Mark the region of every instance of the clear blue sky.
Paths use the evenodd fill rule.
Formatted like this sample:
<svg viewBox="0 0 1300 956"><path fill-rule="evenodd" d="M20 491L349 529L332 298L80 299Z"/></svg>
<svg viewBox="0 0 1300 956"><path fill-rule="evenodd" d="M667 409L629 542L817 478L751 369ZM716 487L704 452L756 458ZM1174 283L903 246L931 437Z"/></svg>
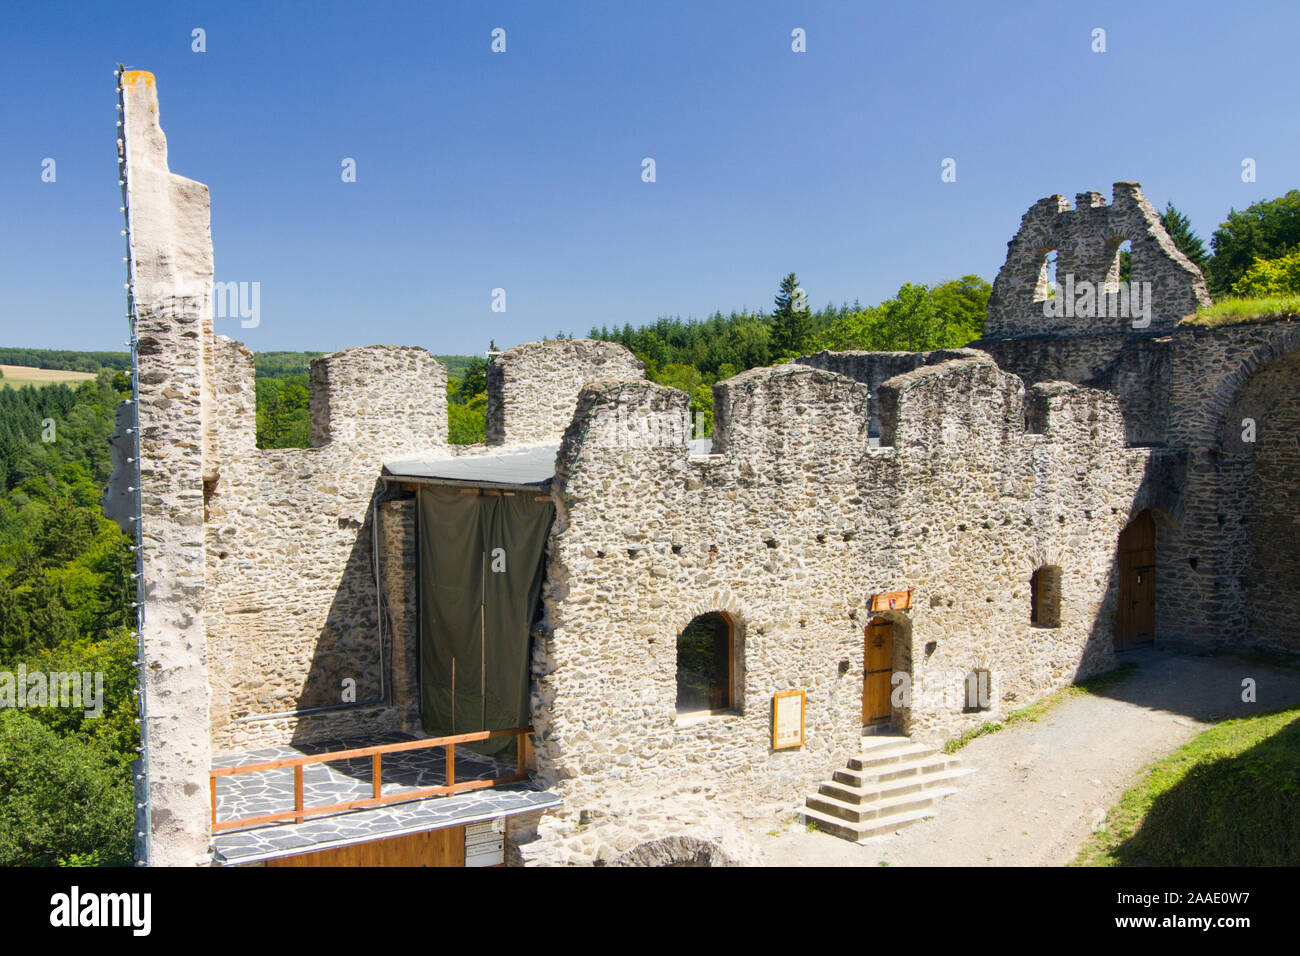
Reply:
<svg viewBox="0 0 1300 956"><path fill-rule="evenodd" d="M210 185L217 279L261 283L261 326L220 319L216 328L256 349L332 349L373 343L418 344L438 353L467 353L602 325L770 306L782 274L796 270L812 304L880 301L906 281L934 283L972 271L992 280L1023 212L1040 197L1137 180L1159 209L1172 198L1205 240L1229 210L1300 187L1300 124L1295 120L1297 4L1200 2L978 3L526 3L5 3L0 19L5 147L0 153L0 345L119 349L126 336L116 171L114 64L155 72L172 170ZM1242 157L1257 160L1258 182L1241 182ZM342 158L357 160L357 183L341 182ZM956 159L957 182L940 182L943 158ZM506 29L507 52L489 50L494 27ZM641 182L642 158L655 158L657 182ZM1094 27L1106 29L1107 53L1090 50ZM506 289L506 313L490 311L493 288ZM791 52L793 28L806 30L807 53ZM41 182L43 158L56 159L57 182ZM191 52L193 28L206 29L206 53Z"/></svg>

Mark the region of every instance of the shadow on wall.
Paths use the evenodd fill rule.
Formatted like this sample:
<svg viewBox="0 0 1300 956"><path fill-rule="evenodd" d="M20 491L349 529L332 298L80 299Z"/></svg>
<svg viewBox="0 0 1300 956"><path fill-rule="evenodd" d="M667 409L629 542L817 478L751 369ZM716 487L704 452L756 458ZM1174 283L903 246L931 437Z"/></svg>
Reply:
<svg viewBox="0 0 1300 956"><path fill-rule="evenodd" d="M359 526L354 519L339 518L340 527L355 528L355 535L325 621L318 634L301 693L293 708L303 712L331 707L331 713L341 717L350 711L359 718L364 711L389 706L384 698L391 700L391 632L387 620L383 631L385 647L381 648L376 603L376 589L372 533L375 511L373 503ZM321 739L328 732L318 725L339 726L337 721L316 721L309 716L297 723L291 740L295 745Z"/></svg>
<svg viewBox="0 0 1300 956"><path fill-rule="evenodd" d="M1121 568L1120 543L1126 530L1139 524L1148 512L1154 521L1155 567L1146 573L1155 573L1154 607L1151 611L1151 641L1132 645L1123 652L1152 646L1162 640L1177 645L1177 635L1169 632L1170 607L1162 606L1160 586L1160 562L1167 561L1179 531L1180 498L1175 490L1178 486L1174 477L1183 458L1175 454L1154 453L1147 461L1145 472L1124 525L1116 530L1113 541L1105 596L1091 625L1079 663L1071 680L1076 683L1123 663L1123 657L1117 657L1117 630L1120 601L1142 601L1142 595L1132 591L1132 583L1122 586L1121 576L1130 572ZM1061 599L1068 602L1071 595L1065 594ZM1110 666L1098 666L1098 662L1109 662Z"/></svg>

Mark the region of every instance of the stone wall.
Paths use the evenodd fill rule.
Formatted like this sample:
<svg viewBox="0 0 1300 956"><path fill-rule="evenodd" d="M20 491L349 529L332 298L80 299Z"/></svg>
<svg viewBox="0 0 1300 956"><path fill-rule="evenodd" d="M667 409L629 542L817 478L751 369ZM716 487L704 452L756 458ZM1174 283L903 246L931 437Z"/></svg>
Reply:
<svg viewBox="0 0 1300 956"><path fill-rule="evenodd" d="M1300 592L1296 487L1300 487L1300 464L1297 460L1296 394L1300 394L1296 355L1300 354L1300 322L1284 320L1210 329L1183 326L1174 337L1170 379L1171 441L1182 450L1185 464L1175 480L1178 494L1156 588L1170 597L1160 626L1178 641L1202 649L1249 646L1300 653L1296 594ZM1254 421L1255 442L1242 441L1247 419Z"/></svg>
<svg viewBox="0 0 1300 956"><path fill-rule="evenodd" d="M644 365L624 347L616 343L581 339L564 339L523 344L506 350L493 358L487 369L488 404L486 428L487 445L558 442L571 421L579 391L584 384L601 380L644 381Z"/></svg>
<svg viewBox="0 0 1300 956"><path fill-rule="evenodd" d="M1018 232L1008 244L1007 260L994 282L984 332L986 338L1003 338L1026 334L1120 332L1133 328L1132 318L1114 314L1112 302L1109 315L1045 316L1046 284L1045 262L1049 252L1057 252L1056 278L1062 286L1088 281L1100 290L1118 288L1120 246L1126 240L1131 243L1131 283L1151 283L1152 303L1149 330L1169 329L1210 299L1200 270L1178 250L1137 183L1115 183L1110 206L1099 192L1080 193L1073 208L1063 196L1055 195L1037 201L1022 218ZM1073 305L1077 297L1063 296Z"/></svg>
<svg viewBox="0 0 1300 956"><path fill-rule="evenodd" d="M983 339L972 343L972 347L989 353L1001 368L1019 375L1029 384L1041 381L1067 381L1109 391L1117 396L1124 420L1126 439L1130 444L1163 444L1168 440L1170 375L1169 366L1172 349L1172 333L1129 333L1124 335L1108 334L1057 336L1047 335L1025 336L1006 339Z"/></svg>
<svg viewBox="0 0 1300 956"><path fill-rule="evenodd" d="M202 624L205 605L202 511L205 478L213 463L205 460L204 368L209 366L211 302L176 292L206 286L214 275L207 187L169 172L165 138L159 125L157 89L152 74L131 70L121 76L123 115L121 149L129 215L129 254L135 310L140 458L140 487L144 607L142 688L147 716L147 778L137 782L136 803L149 803L148 861L154 865L190 865L206 862L208 842L208 662L210 653Z"/></svg>
<svg viewBox="0 0 1300 956"><path fill-rule="evenodd" d="M256 447L253 356L243 345L220 336L217 340L217 435L222 474L208 497L206 522L208 639L211 651L211 735L217 751L401 729L409 721L410 699L394 702L392 663L381 655L374 560L373 510L383 458L441 453L447 436L445 368L422 349L375 346L336 353L313 360L310 380L313 448L264 450ZM413 553L403 545L380 560L413 568ZM389 599L400 615L412 616L413 600L403 589ZM296 717L291 712L368 702L373 704ZM411 517L402 511L402 528L411 526ZM397 654L410 654L406 637Z"/></svg>
<svg viewBox="0 0 1300 956"><path fill-rule="evenodd" d="M983 354L967 349L912 352L824 351L794 359L795 363L819 368L849 377L867 386L868 401L868 433L872 438L880 435L879 411L876 399L877 390L886 380L919 367L959 357L970 357Z"/></svg>
<svg viewBox="0 0 1300 956"><path fill-rule="evenodd" d="M1208 650L1248 646L1300 651L1293 596L1300 590L1299 563L1289 547L1294 540L1294 499L1286 490L1300 485L1288 423L1296 391L1288 357L1300 349L1300 323L1283 319L1212 328L1184 324L1165 332L1041 335L979 340L974 346L991 354L1001 366L1031 381L1058 378L1111 391L1119 398L1129 444L1160 444L1169 449L1147 482L1140 507L1152 507L1157 529L1156 638L1163 646ZM1246 417L1256 420L1257 442L1243 443L1240 437Z"/></svg>
<svg viewBox="0 0 1300 956"><path fill-rule="evenodd" d="M609 789L707 787L745 790L756 800L790 801L857 750L861 727L864 629L872 593L915 587L915 607L895 613L898 665L912 676L912 703L894 716L904 730L935 742L1112 664L1114 544L1153 462L1150 449L1125 449L1118 402L1106 393L1059 383L1034 387L1042 434L1027 434L1024 384L981 355L957 357L893 377L880 385L881 448L868 442L868 388L847 376L799 365L752 370L715 386L715 456L691 459L684 441L688 396L650 384L586 387L559 456L545 598L547 635L534 645L536 755L540 777L563 792L571 814L598 803ZM736 625L738 705L729 713L679 717L676 712L676 638L693 616L724 611ZM772 694L799 687L807 691L807 744L795 751L770 748ZM1045 563L1061 567L1064 596L1060 628L1030 627L1029 580ZM964 714L963 678L976 667L993 672L992 709ZM640 416L652 420L640 429L625 425Z"/></svg>

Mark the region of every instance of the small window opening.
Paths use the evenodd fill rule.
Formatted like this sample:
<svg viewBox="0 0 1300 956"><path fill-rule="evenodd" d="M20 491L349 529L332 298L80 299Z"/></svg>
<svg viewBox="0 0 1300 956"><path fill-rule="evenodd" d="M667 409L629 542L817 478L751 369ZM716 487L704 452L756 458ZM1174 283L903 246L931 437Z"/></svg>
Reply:
<svg viewBox="0 0 1300 956"><path fill-rule="evenodd" d="M1038 627L1055 628L1060 626L1061 590L1061 571L1059 567L1045 566L1034 571L1030 581L1031 601L1031 624Z"/></svg>

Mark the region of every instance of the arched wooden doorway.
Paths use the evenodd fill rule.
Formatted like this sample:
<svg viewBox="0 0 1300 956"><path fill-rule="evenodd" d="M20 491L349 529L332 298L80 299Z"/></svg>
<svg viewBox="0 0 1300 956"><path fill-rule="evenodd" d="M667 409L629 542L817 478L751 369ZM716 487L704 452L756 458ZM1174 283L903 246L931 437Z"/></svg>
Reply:
<svg viewBox="0 0 1300 956"><path fill-rule="evenodd" d="M1155 583L1155 523L1150 511L1146 510L1133 518L1120 534L1118 548L1119 599L1116 613L1115 632L1115 649L1119 651L1152 644L1154 639Z"/></svg>
<svg viewBox="0 0 1300 956"><path fill-rule="evenodd" d="M864 726L888 725L892 720L891 701L891 677L893 670L894 622L882 617L876 617L871 620L865 630L864 671L864 682L862 700L862 722Z"/></svg>

